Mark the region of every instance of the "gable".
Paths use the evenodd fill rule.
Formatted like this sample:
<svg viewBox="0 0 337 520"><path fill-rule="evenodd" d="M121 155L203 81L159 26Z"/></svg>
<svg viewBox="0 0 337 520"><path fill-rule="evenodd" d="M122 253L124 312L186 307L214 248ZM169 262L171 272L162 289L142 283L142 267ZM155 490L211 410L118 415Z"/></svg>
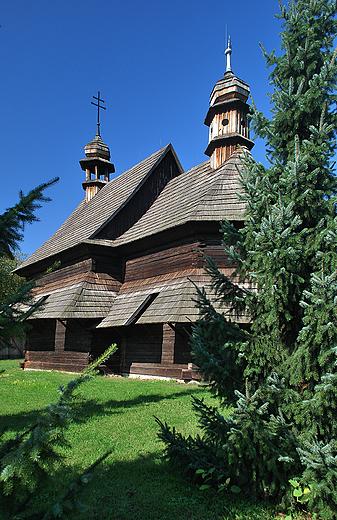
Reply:
<svg viewBox="0 0 337 520"><path fill-rule="evenodd" d="M83 200L58 230L17 269L18 272L27 266L56 255L81 243L88 239L93 238L98 234L109 238L115 234L114 229L115 221L117 230L126 230L128 225L132 225L136 219L141 217L142 211L146 211L148 204L152 202L149 195L145 201L140 201L146 190L151 188L151 183L156 185L155 193L159 193L163 188L170 177L178 175L183 171L171 144L170 144L112 180L107 184L89 201ZM126 214L132 206L133 198L138 202L137 208L128 218Z"/></svg>
<svg viewBox="0 0 337 520"><path fill-rule="evenodd" d="M167 147L159 163L155 164L152 168L137 186L136 188L119 208L117 212L110 217L90 238L105 239L113 240L122 235L136 223L147 211L158 197L170 180L180 175L183 171L172 147Z"/></svg>

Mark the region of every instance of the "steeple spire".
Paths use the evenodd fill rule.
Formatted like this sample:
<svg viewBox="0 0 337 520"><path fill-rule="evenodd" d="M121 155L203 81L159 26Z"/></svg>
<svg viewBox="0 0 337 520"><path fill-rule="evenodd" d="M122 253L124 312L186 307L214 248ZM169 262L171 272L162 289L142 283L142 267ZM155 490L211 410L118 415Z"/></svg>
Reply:
<svg viewBox="0 0 337 520"><path fill-rule="evenodd" d="M226 72L232 72L231 63L231 59L232 49L230 36L229 35L227 49L225 50L226 60Z"/></svg>

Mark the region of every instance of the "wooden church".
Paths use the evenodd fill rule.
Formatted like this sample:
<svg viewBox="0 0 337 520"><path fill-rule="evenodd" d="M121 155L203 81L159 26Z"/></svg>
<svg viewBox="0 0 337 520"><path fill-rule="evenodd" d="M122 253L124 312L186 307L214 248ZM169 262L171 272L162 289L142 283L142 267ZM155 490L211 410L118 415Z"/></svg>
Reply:
<svg viewBox="0 0 337 520"><path fill-rule="evenodd" d="M24 369L54 369L68 371L80 371L111 344L116 343L119 351L107 362L108 370L117 374L159 376L188 379L194 375L189 343L190 324L199 318L194 302L195 290L192 281L199 286L207 286L209 280L204 271L204 254L211 256L223 272L230 273L226 256L221 245L220 220L227 219L240 227L243 219L244 204L238 197L237 168L242 147L250 150L253 144L249 137L248 106L249 86L232 73L230 61L230 42L226 51L227 65L225 74L213 87L205 123L209 128L209 143L205 152L210 159L188 171L183 171L172 145L168 145L110 181L108 176L115 171L108 146L101 140L98 121L96 137L85 146L85 158L79 161L85 173L83 185L86 196L60 228L18 268L17 273L29 279L39 276L36 289L36 298L44 301L43 307L31 316ZM48 274L42 275L56 260L60 267Z"/></svg>

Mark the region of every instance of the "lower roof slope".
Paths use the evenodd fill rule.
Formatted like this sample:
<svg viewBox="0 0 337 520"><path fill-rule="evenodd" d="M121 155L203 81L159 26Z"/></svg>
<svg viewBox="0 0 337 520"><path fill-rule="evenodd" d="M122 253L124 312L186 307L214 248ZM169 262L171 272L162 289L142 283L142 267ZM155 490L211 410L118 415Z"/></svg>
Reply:
<svg viewBox="0 0 337 520"><path fill-rule="evenodd" d="M114 301L109 311L97 328L116 327L129 325L130 321L135 324L168 323L179 323L194 322L201 317L195 303L197 292L195 286L206 287L207 293L218 312L224 312L228 318L233 318L237 322L245 322L249 321L246 315L234 316L213 296L210 285L211 279L202 268L193 268L187 270L130 282L124 283ZM221 269L221 272L227 273L226 269ZM148 300L149 306L145 305Z"/></svg>
<svg viewBox="0 0 337 520"><path fill-rule="evenodd" d="M39 293L36 299L40 300L42 296L44 300L43 306L33 313L30 319L60 319L79 318L83 319L102 318L106 316L116 297L117 293L114 291L96 288L86 281L64 287Z"/></svg>

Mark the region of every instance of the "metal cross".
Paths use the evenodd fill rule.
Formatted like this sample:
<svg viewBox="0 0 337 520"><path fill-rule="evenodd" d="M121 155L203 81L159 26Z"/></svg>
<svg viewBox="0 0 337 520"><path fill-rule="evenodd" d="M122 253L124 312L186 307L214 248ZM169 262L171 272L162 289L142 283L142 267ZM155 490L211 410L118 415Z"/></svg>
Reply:
<svg viewBox="0 0 337 520"><path fill-rule="evenodd" d="M94 99L97 100L97 103L93 102L90 103L98 107L97 114L98 112L97 119L97 135L100 136L100 130L99 113L99 109L103 109L106 110L106 107L105 107L99 104L101 103L99 102L104 103L106 102L100 98L100 93L98 90L98 97L93 96Z"/></svg>

